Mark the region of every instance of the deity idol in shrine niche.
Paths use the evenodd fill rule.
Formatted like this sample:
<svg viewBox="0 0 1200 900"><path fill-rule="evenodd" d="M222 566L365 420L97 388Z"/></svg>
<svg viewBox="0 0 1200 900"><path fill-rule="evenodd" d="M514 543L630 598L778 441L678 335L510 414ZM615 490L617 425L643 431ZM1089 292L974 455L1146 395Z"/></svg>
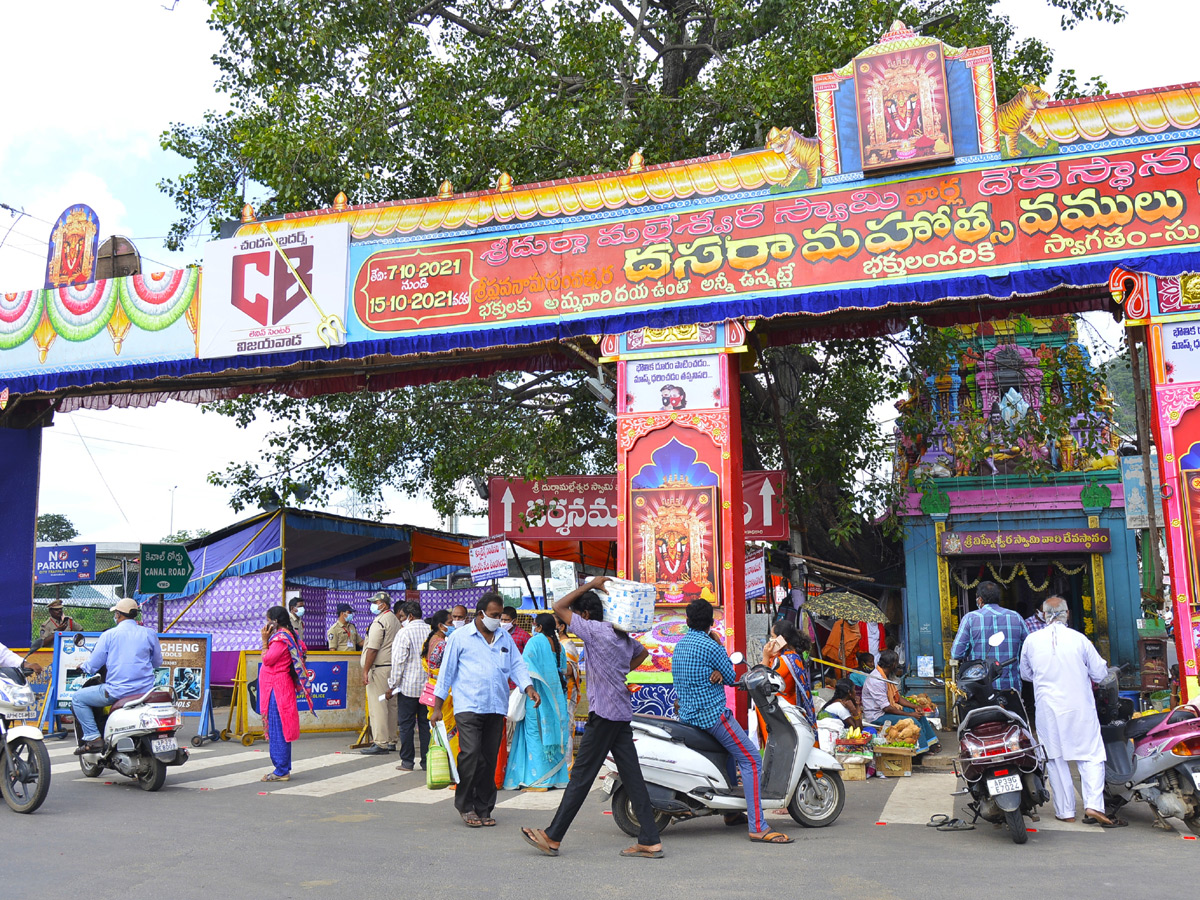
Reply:
<svg viewBox="0 0 1200 900"><path fill-rule="evenodd" d="M70 208L61 215L52 232L51 239L51 254L48 262L46 287L50 289L91 282L94 273L96 245L99 225L95 213L87 206L81 204Z"/></svg>
<svg viewBox="0 0 1200 900"><path fill-rule="evenodd" d="M687 602L700 596L712 597L713 581L708 549L713 533L712 522L713 488L693 488L682 480L669 480L665 488L650 492L636 491L634 516L636 532L640 538L641 552L638 564L642 580L656 585L661 602Z"/></svg>
<svg viewBox="0 0 1200 900"><path fill-rule="evenodd" d="M861 158L866 169L919 159L953 157L944 60L940 44L932 42L883 53L871 52L854 60L855 91L858 111Z"/></svg>

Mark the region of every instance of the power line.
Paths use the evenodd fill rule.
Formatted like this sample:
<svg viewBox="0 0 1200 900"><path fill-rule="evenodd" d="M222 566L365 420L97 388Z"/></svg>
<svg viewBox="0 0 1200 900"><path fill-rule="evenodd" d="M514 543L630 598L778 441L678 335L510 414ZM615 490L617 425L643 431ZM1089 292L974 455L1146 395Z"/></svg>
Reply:
<svg viewBox="0 0 1200 900"><path fill-rule="evenodd" d="M72 424L87 453L101 480L117 508L128 525L132 525L120 505L115 494L110 487L83 436L79 431L77 423L72 419Z"/></svg>

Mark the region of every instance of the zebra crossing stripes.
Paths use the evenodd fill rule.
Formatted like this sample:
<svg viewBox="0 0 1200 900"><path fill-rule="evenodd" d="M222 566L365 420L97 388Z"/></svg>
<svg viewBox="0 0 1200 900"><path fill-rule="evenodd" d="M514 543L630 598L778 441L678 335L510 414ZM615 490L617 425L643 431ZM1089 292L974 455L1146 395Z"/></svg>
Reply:
<svg viewBox="0 0 1200 900"><path fill-rule="evenodd" d="M336 776L275 789L270 793L291 796L324 797L350 790L365 787L394 779L406 779L412 783L412 773L402 773L396 769L395 762L378 764Z"/></svg>

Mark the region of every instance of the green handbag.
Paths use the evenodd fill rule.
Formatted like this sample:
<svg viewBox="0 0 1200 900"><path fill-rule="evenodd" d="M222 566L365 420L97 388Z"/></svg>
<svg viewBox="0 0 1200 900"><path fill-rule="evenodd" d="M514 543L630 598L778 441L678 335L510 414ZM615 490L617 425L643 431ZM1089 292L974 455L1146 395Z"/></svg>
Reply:
<svg viewBox="0 0 1200 900"><path fill-rule="evenodd" d="M429 745L425 762L426 778L426 786L431 790L439 790L447 788L452 782L448 750L442 744L441 736L436 728L432 730L434 738Z"/></svg>

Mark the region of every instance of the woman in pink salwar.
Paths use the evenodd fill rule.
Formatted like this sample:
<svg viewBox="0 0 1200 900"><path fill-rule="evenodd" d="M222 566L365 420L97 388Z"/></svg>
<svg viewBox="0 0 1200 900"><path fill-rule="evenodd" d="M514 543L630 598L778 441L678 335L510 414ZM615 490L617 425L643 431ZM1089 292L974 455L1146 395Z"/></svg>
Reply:
<svg viewBox="0 0 1200 900"><path fill-rule="evenodd" d="M261 778L262 782L289 781L291 768L291 743L297 739L300 731L297 697L298 688L307 694L303 644L297 638L292 628L287 610L281 606L273 606L267 612L267 623L262 630L262 656L258 680L259 710L263 720L265 735L268 739L271 760L276 769Z"/></svg>

